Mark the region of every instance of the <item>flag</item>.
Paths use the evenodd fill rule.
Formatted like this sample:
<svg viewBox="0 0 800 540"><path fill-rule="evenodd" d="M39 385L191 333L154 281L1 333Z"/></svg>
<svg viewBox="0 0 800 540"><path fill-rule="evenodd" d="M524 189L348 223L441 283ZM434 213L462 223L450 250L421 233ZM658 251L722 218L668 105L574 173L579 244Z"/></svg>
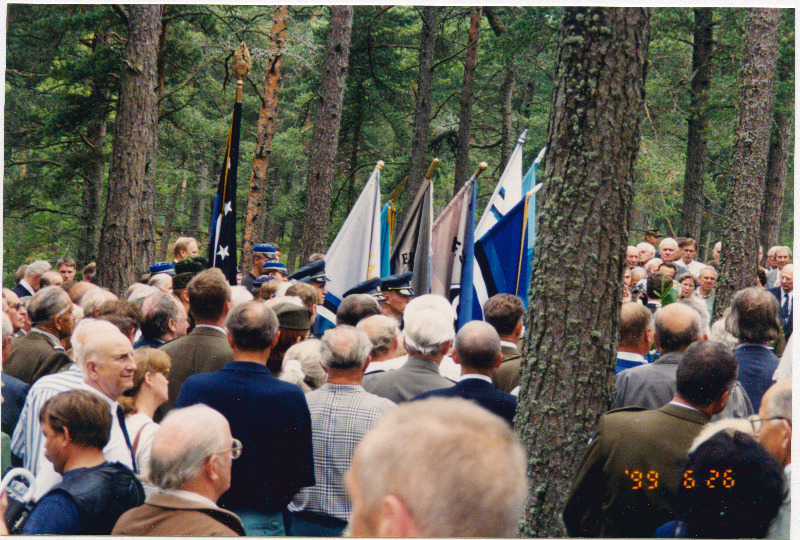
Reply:
<svg viewBox="0 0 800 540"><path fill-rule="evenodd" d="M522 181L522 193L529 193L537 184L537 170L543 158L546 151L546 147L542 148L524 177Z"/></svg>
<svg viewBox="0 0 800 540"><path fill-rule="evenodd" d="M521 200L523 196L522 185L522 171L523 153L522 148L527 136L527 128L520 136L503 172L487 205L475 229L476 238L483 236L495 223Z"/></svg>
<svg viewBox="0 0 800 540"><path fill-rule="evenodd" d="M380 218L381 226L381 262L380 277L385 277L391 274L391 243L395 212L393 203L391 200L386 203L381 212Z"/></svg>
<svg viewBox="0 0 800 540"><path fill-rule="evenodd" d="M236 202L237 174L239 151L240 128L242 112L242 104L238 99L234 107L221 174L210 223L208 256L209 266L218 268L224 273L230 285L236 285L237 266L236 221Z"/></svg>
<svg viewBox="0 0 800 540"><path fill-rule="evenodd" d="M431 289L431 228L433 220L433 187L431 181L426 178L422 183L409 210L392 248L391 257L391 274L398 274L413 271L412 288L416 296L427 294Z"/></svg>
<svg viewBox="0 0 800 540"><path fill-rule="evenodd" d="M459 315L458 329L472 318L472 301L473 289L472 278L474 259L474 222L477 172L466 183L437 218L432 227L431 293L445 296L454 306Z"/></svg>
<svg viewBox="0 0 800 540"><path fill-rule="evenodd" d="M383 163L379 162L367 182L325 256L326 275L330 280L326 287L329 294L340 300L348 289L365 280L380 276L381 266L381 218L380 171Z"/></svg>
<svg viewBox="0 0 800 540"><path fill-rule="evenodd" d="M544 157L546 150L546 146L541 150L523 179L523 193L530 193L532 189L534 194L542 187L541 183L537 184L537 175L538 169ZM530 233L528 236L528 246L529 260L532 260L535 237L536 215L535 197L529 205L528 218L528 229Z"/></svg>
<svg viewBox="0 0 800 540"><path fill-rule="evenodd" d="M489 298L501 292L518 296L527 308L528 298L528 289L531 272L532 248L536 230L529 227L529 219L533 213L535 224L535 193L541 187L540 183L535 189L528 193L524 199L502 217L489 231L475 242L475 260L485 286ZM482 312L478 306L473 306L474 318L482 318Z"/></svg>

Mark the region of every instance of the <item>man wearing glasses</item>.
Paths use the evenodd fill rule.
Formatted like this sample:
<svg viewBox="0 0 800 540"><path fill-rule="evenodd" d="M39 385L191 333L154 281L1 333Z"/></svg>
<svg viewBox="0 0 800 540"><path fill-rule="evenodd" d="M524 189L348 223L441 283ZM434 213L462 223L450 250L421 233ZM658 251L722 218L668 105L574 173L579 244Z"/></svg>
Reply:
<svg viewBox="0 0 800 540"><path fill-rule="evenodd" d="M152 451L150 478L160 489L146 498L145 504L123 514L114 527L113 534L139 536L226 536L245 535L240 519L233 513L217 506L218 498L230 488L232 461L240 457L243 449L241 442L232 438L228 422L220 413L204 405L196 405L170 411L162 422L155 436Z"/></svg>

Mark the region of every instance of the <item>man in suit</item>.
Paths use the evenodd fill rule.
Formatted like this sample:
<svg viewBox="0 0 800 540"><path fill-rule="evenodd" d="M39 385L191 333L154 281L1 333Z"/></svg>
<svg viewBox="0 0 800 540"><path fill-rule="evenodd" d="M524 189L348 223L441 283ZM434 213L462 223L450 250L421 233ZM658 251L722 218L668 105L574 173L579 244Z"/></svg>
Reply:
<svg viewBox="0 0 800 540"><path fill-rule="evenodd" d="M502 363L501 342L498 333L490 324L482 321L470 321L461 328L456 336L453 358L462 368L461 380L453 387L426 392L413 399L417 400L433 397L461 397L475 402L486 409L503 418L512 426L517 403L516 397L493 387L491 378L493 371Z"/></svg>
<svg viewBox="0 0 800 540"><path fill-rule="evenodd" d="M439 368L443 358L450 350L454 336L453 319L438 309L432 307L416 310L414 305L430 302L433 295L423 295L411 301L404 314L405 327L404 332L405 347L409 354L408 360L399 369L370 374L364 378L363 387L369 392L398 403L407 401L427 391L450 387L454 385L452 381L440 375ZM448 303L446 299L439 297L444 303Z"/></svg>
<svg viewBox="0 0 800 540"><path fill-rule="evenodd" d="M172 409L182 385L191 375L215 371L234 359L226 337L225 319L230 309L231 289L220 269L212 268L199 273L188 283L187 288L190 306L189 310L195 321L195 328L188 334L163 345L161 349L171 357L171 366L169 378L169 399L160 410L165 413Z"/></svg>
<svg viewBox="0 0 800 540"><path fill-rule="evenodd" d="M41 377L55 373L72 363L62 344L71 336L74 326L73 305L68 294L58 286L49 286L38 291L30 301L29 312L33 327L28 334L15 340L11 348L10 357L3 367L6 373L28 384L32 384Z"/></svg>
<svg viewBox="0 0 800 540"><path fill-rule="evenodd" d="M774 295L779 302L780 308L781 324L786 340L788 340L792 332L793 322L793 264L786 264L780 271L780 286L768 289L768 291Z"/></svg>
<svg viewBox="0 0 800 540"><path fill-rule="evenodd" d="M282 512L295 494L303 487L315 485L310 412L303 392L298 386L274 378L266 366L271 350L278 341L278 319L272 310L262 302L250 301L233 308L227 319L227 340L232 350L233 360L214 373L199 373L186 380L176 401L176 409L202 402L220 412L229 422L232 435L241 441L244 449L241 458L234 463L231 476L231 489L219 498L219 506L235 513L240 517L248 536L286 536Z"/></svg>
<svg viewBox="0 0 800 540"><path fill-rule="evenodd" d="M505 392L510 392L519 385L519 373L522 360L522 356L517 346L522 334L523 324L524 305L517 296L503 293L490 297L484 305L484 320L495 329L500 337L501 343L502 364L491 374L494 386Z"/></svg>
<svg viewBox="0 0 800 540"><path fill-rule="evenodd" d="M726 345L703 341L692 344L686 351L677 369L677 390L671 402L657 410L645 410L633 408L612 411L602 416L580 465L569 493L563 516L568 535L574 537L651 537L657 527L675 518L675 499L690 445L711 416L723 410L736 379L737 361Z"/></svg>
<svg viewBox="0 0 800 540"><path fill-rule="evenodd" d="M34 295L41 287L41 276L52 269L50 265L46 260L38 260L28 265L21 280L12 290L16 294L21 298Z"/></svg>
<svg viewBox="0 0 800 540"><path fill-rule="evenodd" d="M647 364L645 357L649 352L653 341L652 316L650 310L639 302L629 302L622 305L621 311L620 332L615 373L618 374L627 369Z"/></svg>
<svg viewBox="0 0 800 540"><path fill-rule="evenodd" d="M156 292L146 297L142 304L143 321L141 327L142 338L134 344L134 348L147 347L158 348L162 345L186 334L188 327L188 315L183 305L177 297L171 294L163 292Z"/></svg>

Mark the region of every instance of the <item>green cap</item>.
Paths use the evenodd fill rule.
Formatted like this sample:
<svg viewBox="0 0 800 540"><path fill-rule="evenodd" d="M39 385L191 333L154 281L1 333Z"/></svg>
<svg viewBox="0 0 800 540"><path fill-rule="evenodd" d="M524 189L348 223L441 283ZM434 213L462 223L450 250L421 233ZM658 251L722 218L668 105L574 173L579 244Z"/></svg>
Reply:
<svg viewBox="0 0 800 540"><path fill-rule="evenodd" d="M309 309L304 306L300 306L290 302L282 302L272 307L279 321L279 328L294 330L309 330L311 326L311 313Z"/></svg>

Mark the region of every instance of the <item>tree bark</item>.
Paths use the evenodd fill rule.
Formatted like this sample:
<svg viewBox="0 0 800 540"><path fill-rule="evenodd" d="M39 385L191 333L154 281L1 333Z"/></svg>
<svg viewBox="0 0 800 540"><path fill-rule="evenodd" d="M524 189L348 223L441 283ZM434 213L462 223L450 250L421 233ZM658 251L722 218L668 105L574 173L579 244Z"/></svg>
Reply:
<svg viewBox="0 0 800 540"><path fill-rule="evenodd" d="M397 224L403 224L408 208L413 201L414 196L423 182L428 167L428 147L430 140L430 118L433 96L432 92L433 70L435 54L435 44L438 6L426 6L422 12L422 26L419 51L419 70L416 97L416 102L413 125L413 135L410 153L409 183L406 191L409 195L408 204L401 215L397 216Z"/></svg>
<svg viewBox="0 0 800 540"><path fill-rule="evenodd" d="M169 196L165 212L164 223L161 237L161 241L157 257L159 261L166 261L169 242L170 242L178 195L181 189L180 184L176 184Z"/></svg>
<svg viewBox="0 0 800 540"><path fill-rule="evenodd" d="M502 171L506 165L514 149L516 139L513 130L513 98L515 86L515 68L513 59L509 58L506 62L504 80L500 89L502 126L501 133L501 148L500 161L498 169Z"/></svg>
<svg viewBox="0 0 800 540"><path fill-rule="evenodd" d="M649 10L641 8L565 8L559 42L556 84L552 98L534 259L525 325L529 336L525 346L515 427L529 452L530 497L520 532L522 536L560 537L565 535L561 515L571 481L599 416L607 410L611 403L622 294L621 283L633 198L634 173L639 145L640 118L644 100L645 65L649 41ZM553 280L554 275L568 276L562 280Z"/></svg>
<svg viewBox="0 0 800 540"><path fill-rule="evenodd" d="M119 295L146 269L154 254L154 211L156 192L157 106L157 61L162 5L130 5L129 33L124 55L108 184L108 191L99 249L98 274L100 283Z"/></svg>
<svg viewBox="0 0 800 540"><path fill-rule="evenodd" d="M792 117L780 112L775 114L775 123L768 153L766 181L761 217L760 242L765 255L771 246L779 244L782 211L787 174L788 157L793 127Z"/></svg>
<svg viewBox="0 0 800 540"><path fill-rule="evenodd" d="M343 99L348 66L348 60L353 18L353 6L335 5L331 7L330 29L327 40L323 77L319 91L319 99L315 115L314 125L309 153L309 164L308 168L305 223L303 228L302 257L305 261L313 252L324 252L327 241L331 200L332 174L332 167L337 149Z"/></svg>
<svg viewBox="0 0 800 540"><path fill-rule="evenodd" d="M270 43L270 61L266 70L262 104L257 125L255 153L250 177L242 247L240 268L243 275L249 272L252 266L252 246L259 241L257 237L264 228L265 203L268 193L275 187L268 174L277 113L278 97L282 73L283 49L285 37L288 5L276 6L273 15Z"/></svg>
<svg viewBox="0 0 800 540"><path fill-rule="evenodd" d="M460 102L458 137L458 146L456 151L454 171L454 185L453 194L457 193L466 182L470 174L469 149L475 72L477 64L477 57L482 11L481 7L471 7L470 24L468 34L468 40Z"/></svg>
<svg viewBox="0 0 800 540"><path fill-rule="evenodd" d="M695 22L692 63L693 75L691 83L691 99L688 122L687 147L684 184L682 219L684 236L699 240L701 224L707 141L707 111L709 98L710 76L710 59L713 43L713 8L694 8Z"/></svg>
<svg viewBox="0 0 800 540"><path fill-rule="evenodd" d="M737 123L733 153L732 184L721 256L721 269L715 293L713 320L719 319L734 293L740 289L754 285L756 277L761 205L764 197L765 181L774 99L774 85L778 51L778 37L781 12L777 9L750 9L747 20L743 55Z"/></svg>

